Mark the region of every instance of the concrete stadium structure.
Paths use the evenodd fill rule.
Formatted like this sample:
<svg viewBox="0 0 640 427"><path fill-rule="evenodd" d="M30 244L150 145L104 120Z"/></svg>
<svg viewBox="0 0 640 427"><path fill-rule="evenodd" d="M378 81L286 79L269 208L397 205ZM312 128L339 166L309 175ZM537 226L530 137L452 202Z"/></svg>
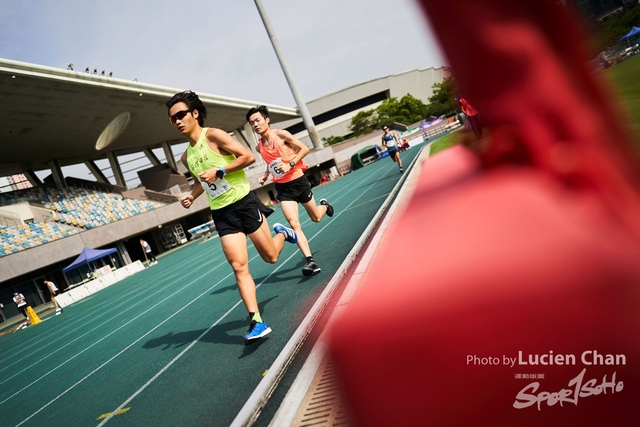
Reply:
<svg viewBox="0 0 640 427"><path fill-rule="evenodd" d="M116 193L125 198L162 201L165 206L93 229L86 229L64 238L0 257L0 310L0 322L18 313L10 297L14 289L22 292L33 306L48 302L48 293L42 283L45 277L66 288L72 284L62 270L85 248L118 248L118 267L144 258L138 243L139 237L149 241L160 253L174 247L167 244L166 236L209 222L210 216L206 197L199 198L190 210L182 209L174 190L188 191L184 167L176 161L182 153L173 151L173 145L186 143L166 120L165 100L181 89L152 85L81 72L0 59L0 115L5 118L0 124L0 178L23 174L34 187L44 186L59 189L75 186ZM446 68L428 68L372 80L311 100L308 104L321 137L349 134L348 124L357 111L374 108L389 97L401 97L408 93L426 102L432 93L432 86L448 75ZM274 127L289 129L308 145L312 147L296 108L286 107L199 93L209 112L209 124L223 129L255 152L257 138L245 121L245 111L258 104L269 106ZM304 161L311 167L307 172L312 182L335 165L340 146L312 150ZM146 169L138 171L144 186L128 189L120 157L142 152L148 161ZM264 164L259 160L246 172L252 189L265 202L274 198L273 184L261 187L257 180L264 170ZM84 163L96 180L88 181L64 175L62 167ZM37 177L36 170L52 173L44 182ZM39 218L47 217L46 210L33 204ZM366 144L379 139L378 133L357 143ZM98 167L100 161L109 161L107 169ZM35 220L24 215L18 221L27 222ZM2 206L0 206L0 226L2 222ZM177 245L185 241L177 238Z"/></svg>
<svg viewBox="0 0 640 427"><path fill-rule="evenodd" d="M358 112L375 108L386 99L394 97L400 99L408 93L427 104L433 93L433 85L452 75L447 67L416 69L397 74L379 78L351 86L307 101L308 108L313 117L317 132L321 138L336 136L349 137L352 133L349 127L351 120ZM301 119L293 119L277 123L277 127L287 129L308 145L311 143Z"/></svg>

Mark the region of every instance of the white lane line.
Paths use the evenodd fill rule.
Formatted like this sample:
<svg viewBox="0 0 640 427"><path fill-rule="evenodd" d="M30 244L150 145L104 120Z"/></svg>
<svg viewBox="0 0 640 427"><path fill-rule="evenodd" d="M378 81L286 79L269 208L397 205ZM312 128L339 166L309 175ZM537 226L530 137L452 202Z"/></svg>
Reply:
<svg viewBox="0 0 640 427"><path fill-rule="evenodd" d="M130 402L149 386L188 351L203 337L231 313L243 301L241 300L234 305L222 316L213 324L200 335L173 359L159 371L140 388L133 394L114 411L101 422L98 427L104 426L107 422Z"/></svg>
<svg viewBox="0 0 640 427"><path fill-rule="evenodd" d="M149 308L128 321L119 327L98 340L84 349L49 371L27 385L2 401L0 401L0 405L4 404L4 403L55 371L68 363L105 339L131 323L143 315L147 313L177 294L181 292L195 283L199 280L211 273L212 269L204 273L178 290L177 290ZM233 273L230 273L210 288L211 290ZM213 270L217 269L220 266L216 266ZM194 300L187 304L190 305ZM161 323L162 325L166 320ZM68 390L63 393L64 395Z"/></svg>
<svg viewBox="0 0 640 427"><path fill-rule="evenodd" d="M410 172L405 184L403 184L388 212L372 237L367 249L355 267L354 273L346 285L336 306L329 318L326 325L317 340L270 423L268 427L291 426L325 356L327 349L327 333L330 327L346 308L360 284L366 269L374 255L378 245L392 221L404 194L407 190L418 169L410 166Z"/></svg>
<svg viewBox="0 0 640 427"><path fill-rule="evenodd" d="M116 413L127 405L137 396L154 382L163 373L178 360L190 349L208 332L236 308L243 300L239 300L220 318L204 332L187 346L184 350L165 366L140 388L115 409L111 411L111 415L104 419L97 427L103 427ZM346 210L352 205L376 184L383 177L380 177L374 182L357 197L350 202L347 207L335 216L325 225L310 238L307 240L311 241L317 236ZM256 285L256 289L266 282L274 274L296 255L298 251L294 251L286 260L281 263L266 277L258 284ZM253 256L252 260L257 258Z"/></svg>
<svg viewBox="0 0 640 427"><path fill-rule="evenodd" d="M290 364L323 311L348 268L356 258L358 254L382 217L387 208L391 203L394 196L404 184L407 175L403 175L365 230L320 296L316 301L292 336L249 398L231 423L230 427L240 427L250 425L257 417L273 391L280 381L286 368ZM420 151L405 170L410 171L419 157Z"/></svg>
<svg viewBox="0 0 640 427"><path fill-rule="evenodd" d="M23 424L29 420L87 379L140 341L165 323L184 310L200 298L208 293L234 273L229 274L210 287L195 298L144 334L103 363L81 379L44 405L21 422L15 426L17 427ZM104 339L148 312L168 299L180 292L185 288L191 285L211 273L208 271L192 281L180 290L175 292L127 322L86 349L81 352L83 352ZM25 389L37 381L37 380L28 385ZM43 376L49 375L53 370ZM74 355L69 361L76 357Z"/></svg>
<svg viewBox="0 0 640 427"><path fill-rule="evenodd" d="M109 363L136 343L170 319L192 303L201 297L204 293L195 299L173 314L173 315L166 319L144 335L139 338L130 345L125 348L79 381L52 400L19 424L16 427L22 424L50 405L79 384ZM1 402L0 405L8 400L42 378L48 375L52 372L65 364L77 356L95 345L110 335L116 332L136 319L154 308L181 291L177 291L142 313L101 339L96 342L78 354L57 367L53 370L33 382L28 386ZM347 209L375 185L385 174L383 167L383 176L380 177L349 204L343 211ZM255 287L258 288L281 267L285 265L297 252L295 252L284 262L258 285ZM341 213L335 216L310 239L311 240L317 236L321 232L331 223L341 215ZM206 291L205 293L211 290L233 273L231 273ZM229 312L239 305L242 301L240 300L231 308ZM196 280L198 280L211 272L210 271L198 277ZM103 420L103 424L107 422L110 418ZM194 281L184 287L183 289L191 285ZM258 257L256 254L250 261ZM218 322L228 315L225 314ZM117 410L112 412L114 413L118 411ZM119 407L118 410L123 408ZM344 193L343 196L347 196ZM158 374L155 378L159 376Z"/></svg>
<svg viewBox="0 0 640 427"><path fill-rule="evenodd" d="M121 310L114 316L82 334L66 344L47 354L36 361L23 368L22 370L3 380L0 384L1 385L24 372L29 370L36 365L57 353L66 347L79 340L83 337L90 334L96 329L101 327L106 323L113 320L129 311L133 310L139 305L143 304L149 299L160 293L166 292L166 288L173 286L173 276L166 279L167 284L163 287L155 290L155 292L147 293L148 289L141 285L137 294L145 294L148 296L142 297L132 304L127 302L137 296L132 297L128 294L121 298L121 303L108 311L109 312L120 309L123 302L127 303L127 307ZM46 350L46 347L23 357L25 358L37 353L39 354ZM92 316L95 321L108 313L104 312L99 315ZM80 329L85 329L81 326L63 336L69 335ZM213 269L208 271L210 272L221 266L227 264L220 264ZM149 282L157 282L154 279ZM176 277L180 274L177 272ZM61 337L55 341L62 339ZM5 402L3 400L0 405Z"/></svg>
<svg viewBox="0 0 640 427"><path fill-rule="evenodd" d="M149 287L146 287L144 283L132 290L128 289L125 293L120 294L105 304L98 315L92 311L81 315L74 319L73 324L69 324L57 331L59 333L66 329L73 328L68 332L50 341L50 336L42 337L32 344L22 348L11 355L12 358L19 357L16 361L8 364L5 360L0 361L0 364L5 365L0 369L0 373L14 365L24 362L25 359L36 354L41 354L56 343L69 335L74 335L77 331L86 329L86 319L98 320L102 317L106 316L113 311L120 309L124 302L128 307L119 311L117 315L107 320L108 321L112 320L159 293L163 292L174 283L167 281L166 287L158 289L158 285L154 285L155 292L149 293ZM19 355L30 348L39 345L39 347L30 353L23 356ZM155 284L157 279L150 276L142 281ZM178 271L171 276L164 279L169 280L180 275ZM16 373L13 376L2 381L0 385L12 378L16 376ZM127 302L131 300L139 301L132 305ZM59 349L49 353L48 357L56 353ZM207 255L198 255L198 257L205 258ZM79 325L73 329L74 323ZM28 367L19 372L24 372ZM108 305L113 307L107 309ZM215 258L222 258L222 255Z"/></svg>

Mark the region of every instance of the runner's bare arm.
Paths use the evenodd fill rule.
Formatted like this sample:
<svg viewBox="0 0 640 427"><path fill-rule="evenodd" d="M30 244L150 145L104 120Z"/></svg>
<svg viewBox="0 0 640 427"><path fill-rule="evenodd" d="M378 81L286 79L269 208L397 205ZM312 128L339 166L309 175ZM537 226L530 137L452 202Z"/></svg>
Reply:
<svg viewBox="0 0 640 427"><path fill-rule="evenodd" d="M306 145L296 138L289 132L285 130L276 130L276 134L282 141L296 152L296 154L293 159L289 159L280 166L280 169L285 173L289 172L293 168L289 162L297 163L303 159L310 151Z"/></svg>
<svg viewBox="0 0 640 427"><path fill-rule="evenodd" d="M181 204L185 208L189 208L193 203L195 199L201 195L204 191L201 184L198 180L194 180L194 185L190 194L180 199ZM189 170L187 162L187 152L185 151L182 156L181 160L186 169Z"/></svg>
<svg viewBox="0 0 640 427"><path fill-rule="evenodd" d="M258 181L260 185L264 185L264 183L268 180L270 173L268 169L266 169L265 174L264 172L263 176L259 177ZM257 143L255 149L257 153L261 154L260 149L260 143Z"/></svg>
<svg viewBox="0 0 640 427"><path fill-rule="evenodd" d="M270 175L270 173L268 170L260 177L259 177L258 181L260 185L264 185L268 179Z"/></svg>
<svg viewBox="0 0 640 427"><path fill-rule="evenodd" d="M306 145L296 138L289 132L285 130L277 130L276 133L282 140L284 143L288 144L293 147L297 152L297 156L292 160L296 163L304 158L308 154L310 150Z"/></svg>
<svg viewBox="0 0 640 427"><path fill-rule="evenodd" d="M210 128L207 133L207 139L211 149L223 155L227 155L232 154L236 156L236 159L224 167L226 173L234 172L242 169L254 163L256 159L249 150L223 130L214 128ZM219 168L213 168L200 173L200 179L212 184L217 178L216 174Z"/></svg>

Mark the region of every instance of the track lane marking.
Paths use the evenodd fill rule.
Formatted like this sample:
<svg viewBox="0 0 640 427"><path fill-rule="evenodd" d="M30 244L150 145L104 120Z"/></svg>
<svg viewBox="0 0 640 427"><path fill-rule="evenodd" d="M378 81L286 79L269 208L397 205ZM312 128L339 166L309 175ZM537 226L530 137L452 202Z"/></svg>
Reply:
<svg viewBox="0 0 640 427"><path fill-rule="evenodd" d="M195 339L181 352L143 385L120 405L112 412L115 413L128 404L139 395L188 351L203 337L230 314L234 310L242 303L241 298L222 316L217 320L207 329ZM307 240L311 241L317 236L327 227L340 216L343 211L345 211L376 184L382 177L382 176L371 184L357 197L349 203L345 209L336 215L323 227ZM256 286L256 290L290 261L293 256L297 255L298 251L294 251L286 260L282 262L266 277ZM104 419L97 427L102 427L114 416L112 415ZM255 259L259 255L255 255L251 260ZM268 369L264 374L268 373Z"/></svg>

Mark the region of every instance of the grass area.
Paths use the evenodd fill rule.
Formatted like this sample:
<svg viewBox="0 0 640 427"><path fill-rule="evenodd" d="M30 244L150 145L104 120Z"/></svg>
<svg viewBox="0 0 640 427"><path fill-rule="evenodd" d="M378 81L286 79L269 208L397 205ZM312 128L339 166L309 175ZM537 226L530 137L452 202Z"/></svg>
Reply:
<svg viewBox="0 0 640 427"><path fill-rule="evenodd" d="M623 103L622 107L629 114L630 126L631 131L634 132L636 149L640 154L640 80L638 77L640 74L640 55L636 55L604 71L606 77L610 79L616 86L619 96L619 102Z"/></svg>
<svg viewBox="0 0 640 427"><path fill-rule="evenodd" d="M455 133L451 133L440 138L436 141L431 144L430 151L430 156L431 156L450 147L459 143L461 139Z"/></svg>
<svg viewBox="0 0 640 427"><path fill-rule="evenodd" d="M474 133L470 130L462 128L440 138L431 144L430 149L430 156L442 151L452 146L462 143L467 144L468 147L473 147L478 148L478 144L483 144L487 142L489 135L489 128L485 127L483 130L483 135L480 140L476 139Z"/></svg>

